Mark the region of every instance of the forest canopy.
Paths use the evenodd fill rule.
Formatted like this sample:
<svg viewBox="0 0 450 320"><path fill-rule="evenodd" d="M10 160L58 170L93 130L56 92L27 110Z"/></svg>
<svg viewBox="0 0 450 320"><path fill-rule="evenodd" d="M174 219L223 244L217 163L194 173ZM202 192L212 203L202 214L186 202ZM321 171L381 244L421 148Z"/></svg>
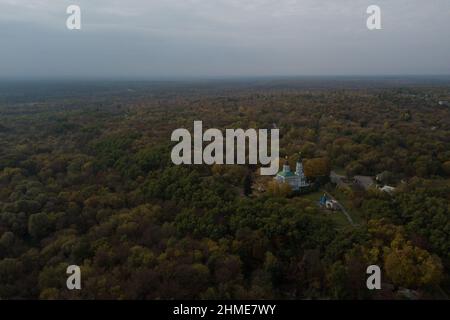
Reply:
<svg viewBox="0 0 450 320"><path fill-rule="evenodd" d="M0 299L274 299L337 299L404 298L408 291L420 298L447 298L450 291L450 109L435 102L449 96L450 86L390 87L309 88L304 85L252 87L237 84L233 87L214 85L154 86L137 82L130 92L125 86L93 96L84 91L69 95L28 94L28 99L0 97ZM381 173L398 190L393 196L374 190L347 189L339 192L351 214L360 217L354 225L336 222L318 206L319 194L293 196L290 190L278 185L269 186L266 192L256 193L253 185L258 175L256 166L174 166L170 160L170 133L177 128L191 128L194 120L202 120L205 126L216 128L280 128L281 156L287 156L293 166L301 151L307 177L327 176L334 170L349 178L358 175L376 176ZM371 292L366 289L366 266L377 264L383 269L383 291ZM66 267L73 263L82 269L83 290L68 291L66 287ZM333 193L336 187L329 182L323 188Z"/></svg>

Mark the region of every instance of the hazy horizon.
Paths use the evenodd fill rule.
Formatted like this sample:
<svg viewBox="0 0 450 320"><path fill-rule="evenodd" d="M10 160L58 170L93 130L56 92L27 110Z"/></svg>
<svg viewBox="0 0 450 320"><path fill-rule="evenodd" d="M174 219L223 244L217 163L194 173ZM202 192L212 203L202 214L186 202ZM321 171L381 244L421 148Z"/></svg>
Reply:
<svg viewBox="0 0 450 320"><path fill-rule="evenodd" d="M171 76L149 77L141 76L131 77L122 76L100 77L91 77L87 76L77 77L63 77L59 76L41 77L0 77L0 83L37 83L41 82L56 83L98 82L112 83L155 82L167 83L199 82L209 81L224 82L283 81L314 80L342 81L359 80L377 80L381 81L396 80L416 80L417 84L423 81L450 81L450 73L448 74L355 74L340 74L318 75L239 75L235 76L231 75L203 76Z"/></svg>

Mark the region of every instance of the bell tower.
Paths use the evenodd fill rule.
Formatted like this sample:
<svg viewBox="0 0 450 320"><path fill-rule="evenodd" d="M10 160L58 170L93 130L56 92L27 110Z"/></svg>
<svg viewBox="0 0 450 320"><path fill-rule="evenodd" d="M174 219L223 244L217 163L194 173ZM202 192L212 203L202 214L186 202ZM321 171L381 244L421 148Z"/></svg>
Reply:
<svg viewBox="0 0 450 320"><path fill-rule="evenodd" d="M303 166L301 153L299 153L299 159L296 164L296 169L295 173L298 177L299 181L299 187L305 187L309 185L309 184L306 180L306 178L304 172Z"/></svg>
<svg viewBox="0 0 450 320"><path fill-rule="evenodd" d="M300 176L304 175L303 169L302 158L301 153L299 153L299 158L296 164L296 169L295 174Z"/></svg>
<svg viewBox="0 0 450 320"><path fill-rule="evenodd" d="M285 161L283 165L283 172L285 173L289 173L291 171L290 168L287 156L285 157Z"/></svg>

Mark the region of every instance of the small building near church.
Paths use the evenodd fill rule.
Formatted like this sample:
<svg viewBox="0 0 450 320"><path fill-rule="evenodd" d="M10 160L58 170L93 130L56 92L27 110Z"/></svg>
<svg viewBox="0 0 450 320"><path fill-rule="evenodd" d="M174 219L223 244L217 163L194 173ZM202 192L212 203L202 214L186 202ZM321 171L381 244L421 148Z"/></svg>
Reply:
<svg viewBox="0 0 450 320"><path fill-rule="evenodd" d="M329 199L326 194L323 194L320 199L319 201L319 205L322 207L332 211L336 211L341 210L337 201L333 199Z"/></svg>
<svg viewBox="0 0 450 320"><path fill-rule="evenodd" d="M350 182L351 183L344 175L340 175L335 172L336 171L331 171L329 176L330 178L331 183L332 183L338 186L339 187L344 188L349 187Z"/></svg>
<svg viewBox="0 0 450 320"><path fill-rule="evenodd" d="M369 176L364 176L356 175L358 176L354 176L354 185L359 187L367 191L368 190L375 185L373 178Z"/></svg>
<svg viewBox="0 0 450 320"><path fill-rule="evenodd" d="M380 190L384 192L389 194L393 194L395 192L396 188L391 186L386 185L380 188Z"/></svg>

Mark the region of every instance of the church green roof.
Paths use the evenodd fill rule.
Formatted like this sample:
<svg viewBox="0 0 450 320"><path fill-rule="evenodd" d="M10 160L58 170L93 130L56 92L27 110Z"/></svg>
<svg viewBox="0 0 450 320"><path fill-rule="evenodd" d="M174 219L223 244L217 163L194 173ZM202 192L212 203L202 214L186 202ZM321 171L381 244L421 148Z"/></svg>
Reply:
<svg viewBox="0 0 450 320"><path fill-rule="evenodd" d="M280 171L277 175L279 176L286 177L295 176L295 174L289 171L289 172Z"/></svg>

